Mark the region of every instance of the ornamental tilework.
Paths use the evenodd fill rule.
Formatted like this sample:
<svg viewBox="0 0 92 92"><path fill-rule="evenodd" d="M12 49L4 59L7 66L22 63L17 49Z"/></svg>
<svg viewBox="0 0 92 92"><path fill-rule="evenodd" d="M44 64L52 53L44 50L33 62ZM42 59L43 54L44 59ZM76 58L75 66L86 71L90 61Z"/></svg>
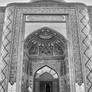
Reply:
<svg viewBox="0 0 92 92"><path fill-rule="evenodd" d="M0 92L7 92L8 78L9 71L9 67L8 67L11 60L11 42L12 38L11 40L12 34L12 29L13 19L13 15L14 9L12 8L7 8L5 13L6 13L4 22L4 26L2 40L1 52L0 65Z"/></svg>
<svg viewBox="0 0 92 92"><path fill-rule="evenodd" d="M80 37L81 35L80 39L81 43L80 42L81 47L80 51L82 55L81 59L83 64L84 62L85 64L84 63L86 69L86 71L85 69L86 73L86 92L92 92L92 52L90 42L91 41L90 36L90 26L89 19L88 10L86 9L80 9L79 12L79 18L80 32Z"/></svg>

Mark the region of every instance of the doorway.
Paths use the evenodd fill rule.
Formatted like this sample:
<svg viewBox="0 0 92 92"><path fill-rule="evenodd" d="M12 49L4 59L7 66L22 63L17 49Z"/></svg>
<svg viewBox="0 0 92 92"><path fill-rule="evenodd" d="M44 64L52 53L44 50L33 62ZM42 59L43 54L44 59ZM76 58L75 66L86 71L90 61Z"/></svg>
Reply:
<svg viewBox="0 0 92 92"><path fill-rule="evenodd" d="M52 89L53 85L52 87L52 81L40 81L40 92L53 92L53 87Z"/></svg>
<svg viewBox="0 0 92 92"><path fill-rule="evenodd" d="M61 82L59 78L64 75L65 77L66 75L66 69L69 70L66 67L66 61L68 64L68 60L65 59L65 58L67 55L67 41L62 35L58 33L54 30L47 27L42 27L44 28L39 29L31 34L25 39L24 48L24 56L23 61L24 66L25 78L23 86L27 85L31 87L32 92L59 92L62 85L62 90L63 90L65 86L63 81L61 86L59 82ZM31 85L26 83L25 80L27 79L32 82ZM28 79L32 77L34 78L32 79ZM61 91L64 92L66 91Z"/></svg>
<svg viewBox="0 0 92 92"><path fill-rule="evenodd" d="M54 70L47 66L42 67L40 70L39 70L36 72L34 82L34 92L59 92L59 79L57 74Z"/></svg>

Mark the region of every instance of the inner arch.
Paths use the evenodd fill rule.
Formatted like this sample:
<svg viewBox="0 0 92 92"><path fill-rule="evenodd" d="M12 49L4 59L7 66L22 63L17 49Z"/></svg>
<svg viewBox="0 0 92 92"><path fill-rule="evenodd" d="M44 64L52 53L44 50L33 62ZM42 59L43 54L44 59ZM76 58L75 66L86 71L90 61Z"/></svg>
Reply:
<svg viewBox="0 0 92 92"><path fill-rule="evenodd" d="M57 72L53 69L48 66L45 66L36 71L34 79L34 92L39 92L37 91L42 92L59 92L59 80ZM39 85L39 86L38 87L38 85Z"/></svg>
<svg viewBox="0 0 92 92"><path fill-rule="evenodd" d="M46 73L52 75L53 78L56 79L58 78L58 74L55 72L57 71L55 71L49 67L47 66L45 66L43 67L36 72L36 78L38 78L42 75Z"/></svg>

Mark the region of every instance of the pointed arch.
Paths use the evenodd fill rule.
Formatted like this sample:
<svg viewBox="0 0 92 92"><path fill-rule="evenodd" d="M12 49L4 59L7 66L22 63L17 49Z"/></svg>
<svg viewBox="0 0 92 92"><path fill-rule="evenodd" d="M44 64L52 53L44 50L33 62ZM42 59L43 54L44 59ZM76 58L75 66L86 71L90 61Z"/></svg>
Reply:
<svg viewBox="0 0 92 92"><path fill-rule="evenodd" d="M58 79L58 75L56 71L53 69L47 66L45 66L36 71L35 78L38 78L42 75L46 73L46 74L50 74L54 79Z"/></svg>
<svg viewBox="0 0 92 92"><path fill-rule="evenodd" d="M56 55L54 56L59 55L65 55L65 50L67 46L67 41L64 36L52 29L47 27L42 27L44 28L41 28L35 31L26 38L24 43L24 47L27 51L29 56L32 55L40 56L39 55L41 56L44 55L48 56L46 55L52 55L50 56Z"/></svg>
<svg viewBox="0 0 92 92"><path fill-rule="evenodd" d="M42 92L43 88L45 90L47 90L46 86L49 85L50 89L54 91L52 92L59 92L59 78L58 74L55 70L50 67L46 65L42 67L35 72L34 79L34 92L39 92L37 91ZM39 88L40 88L40 89L39 90ZM51 92L51 91L50 90L50 92Z"/></svg>

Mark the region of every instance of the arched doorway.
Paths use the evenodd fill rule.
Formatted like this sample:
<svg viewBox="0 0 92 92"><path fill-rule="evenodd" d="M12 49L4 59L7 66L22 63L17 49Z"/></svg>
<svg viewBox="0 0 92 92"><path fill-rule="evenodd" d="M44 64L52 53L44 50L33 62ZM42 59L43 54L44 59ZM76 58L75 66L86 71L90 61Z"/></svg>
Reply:
<svg viewBox="0 0 92 92"><path fill-rule="evenodd" d="M59 92L59 79L58 75L54 70L47 66L45 66L43 67L36 72L34 78L34 92Z"/></svg>
<svg viewBox="0 0 92 92"><path fill-rule="evenodd" d="M46 27L42 27L44 28L39 29L31 34L25 39L24 44L24 49L23 66L23 74L22 79L23 77L22 86L22 92L42 92L43 88L45 89L45 92L48 90L50 92L59 92L60 89L61 91L62 92L69 92L69 85L70 87L69 80L69 69L67 57L67 40L60 34L54 30L50 28ZM52 72L48 71L50 72L45 71L44 73L40 74L39 78L37 73L43 70L51 70ZM58 77L56 72L54 71L57 71L59 76L60 77ZM56 75L52 75L51 73L56 73ZM30 90L32 91L28 91L28 87ZM57 81L60 80L60 83ZM41 85L40 86L40 87L37 86ZM54 86L57 85L57 87ZM48 77L43 77L46 76ZM32 80L34 79L35 81ZM48 79L49 81L46 80ZM38 82L39 81L41 82Z"/></svg>

